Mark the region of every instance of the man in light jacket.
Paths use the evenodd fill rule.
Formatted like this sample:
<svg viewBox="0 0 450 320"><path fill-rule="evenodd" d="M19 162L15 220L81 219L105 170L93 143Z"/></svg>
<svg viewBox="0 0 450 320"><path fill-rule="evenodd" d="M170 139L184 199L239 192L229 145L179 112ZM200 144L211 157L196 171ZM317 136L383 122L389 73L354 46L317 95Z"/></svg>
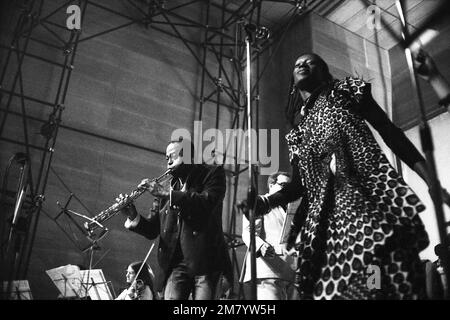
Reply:
<svg viewBox="0 0 450 320"><path fill-rule="evenodd" d="M286 209L280 206L274 208L267 214L255 219L255 243L257 280L256 278L257 294L257 300L286 300L290 299L295 291L293 285L295 274L295 258L285 253L285 245L281 243L283 228L286 217ZM290 181L290 175L285 172L278 172L269 176L268 181L269 195L278 191ZM249 250L247 250L241 274L240 282L249 282L251 279L250 257ZM250 243L250 228L248 219L243 214L242 239L249 249Z"/></svg>

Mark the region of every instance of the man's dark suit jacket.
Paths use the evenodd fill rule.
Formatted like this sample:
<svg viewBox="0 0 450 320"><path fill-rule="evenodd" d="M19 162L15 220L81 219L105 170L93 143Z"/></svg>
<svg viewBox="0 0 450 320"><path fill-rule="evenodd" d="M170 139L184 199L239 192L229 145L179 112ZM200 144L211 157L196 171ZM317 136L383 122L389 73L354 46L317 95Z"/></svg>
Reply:
<svg viewBox="0 0 450 320"><path fill-rule="evenodd" d="M224 239L222 225L222 205L226 189L225 173L223 167L219 166L197 165L191 165L192 169L186 178L186 191L172 191L171 204L157 214L153 214L149 219L141 218L136 227L129 229L153 240L159 235L158 262L164 274L164 283L170 274L174 255L177 244L179 242L182 253L190 271L195 275L201 275L216 271L223 271L229 257ZM176 179L172 179L172 185L176 184Z"/></svg>

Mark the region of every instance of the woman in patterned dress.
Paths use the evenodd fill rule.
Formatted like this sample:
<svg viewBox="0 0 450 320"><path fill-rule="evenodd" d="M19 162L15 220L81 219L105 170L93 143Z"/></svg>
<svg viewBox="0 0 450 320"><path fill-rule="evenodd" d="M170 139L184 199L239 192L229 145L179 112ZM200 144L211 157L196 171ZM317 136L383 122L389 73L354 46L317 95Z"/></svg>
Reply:
<svg viewBox="0 0 450 320"><path fill-rule="evenodd" d="M327 64L316 54L305 54L298 58L295 64L286 115L293 128L286 136L290 160L293 167L293 181L281 191L268 197L258 196L256 214L263 214L268 208L285 204L303 196L302 203L294 218L288 248L294 245L300 256L297 273L297 286L302 299L419 299L424 297L425 276L419 253L430 244L423 224L418 214L426 208L390 164L371 133L366 121L374 127L394 153L428 183L428 177L425 160L400 129L393 124L371 96L369 84L357 78L348 78L338 81L330 75ZM448 194L444 193L446 204L450 203Z"/></svg>

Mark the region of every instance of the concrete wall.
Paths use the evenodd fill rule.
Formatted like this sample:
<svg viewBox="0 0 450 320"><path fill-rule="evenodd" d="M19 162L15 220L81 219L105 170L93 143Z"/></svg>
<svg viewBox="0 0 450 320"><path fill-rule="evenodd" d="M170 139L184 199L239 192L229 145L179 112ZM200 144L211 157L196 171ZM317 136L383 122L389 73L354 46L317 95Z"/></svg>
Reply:
<svg viewBox="0 0 450 320"><path fill-rule="evenodd" d="M334 77L339 79L349 76L357 76L372 84L372 94L375 100L385 111L390 116L392 105L391 94L391 73L388 52L380 47L375 43L370 42L354 33L347 30L332 22L315 15L312 16L313 36L313 50L329 63L330 71ZM392 164L394 164L394 159L392 154L376 131L371 128L374 135Z"/></svg>

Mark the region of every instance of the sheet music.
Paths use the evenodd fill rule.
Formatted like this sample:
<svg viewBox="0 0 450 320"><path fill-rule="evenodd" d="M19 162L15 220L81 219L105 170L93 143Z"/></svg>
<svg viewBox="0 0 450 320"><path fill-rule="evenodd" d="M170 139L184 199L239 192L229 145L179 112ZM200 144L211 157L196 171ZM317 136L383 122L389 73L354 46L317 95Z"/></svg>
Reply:
<svg viewBox="0 0 450 320"><path fill-rule="evenodd" d="M296 212L302 200L302 196L300 198L288 204L286 216L283 224L283 228L281 233L279 243L283 244L287 243L288 238L290 229Z"/></svg>
<svg viewBox="0 0 450 320"><path fill-rule="evenodd" d="M10 290L10 294L8 299L13 300L33 300L28 280L14 280L11 284ZM3 292L7 293L6 292L8 289L8 282L4 280L3 285Z"/></svg>
<svg viewBox="0 0 450 320"><path fill-rule="evenodd" d="M88 296L93 300L114 300L107 282L101 269L81 270L77 265L68 265L48 270L46 272L60 292L64 298L84 298Z"/></svg>
<svg viewBox="0 0 450 320"><path fill-rule="evenodd" d="M64 298L69 298L74 297L82 298L86 297L86 293L82 286L80 269L77 265L70 265L63 266L56 268L48 270L46 272L60 292Z"/></svg>

